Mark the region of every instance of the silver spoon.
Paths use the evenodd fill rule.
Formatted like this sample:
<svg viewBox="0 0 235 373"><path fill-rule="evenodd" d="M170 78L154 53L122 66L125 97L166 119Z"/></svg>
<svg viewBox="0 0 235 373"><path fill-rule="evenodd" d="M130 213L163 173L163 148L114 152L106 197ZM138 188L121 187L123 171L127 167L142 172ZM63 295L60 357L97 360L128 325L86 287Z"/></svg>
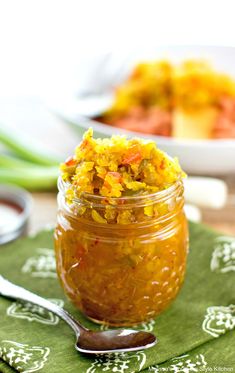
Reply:
<svg viewBox="0 0 235 373"><path fill-rule="evenodd" d="M75 348L80 352L91 354L99 354L119 352L125 352L136 351L154 346L157 342L156 337L151 333L141 331L137 331L129 329L121 329L96 332L88 329L83 326L68 313L67 311L51 302L23 288L12 283L0 276L0 295L5 297L28 302L35 304L48 310L59 316L62 319L75 331L76 339Z"/></svg>

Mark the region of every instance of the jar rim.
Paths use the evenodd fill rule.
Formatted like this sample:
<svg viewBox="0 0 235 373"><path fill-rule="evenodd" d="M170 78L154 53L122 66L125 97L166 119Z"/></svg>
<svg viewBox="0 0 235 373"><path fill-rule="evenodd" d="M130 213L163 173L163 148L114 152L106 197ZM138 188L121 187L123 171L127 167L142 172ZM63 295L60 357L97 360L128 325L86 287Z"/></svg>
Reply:
<svg viewBox="0 0 235 373"><path fill-rule="evenodd" d="M89 202L99 205L102 201L107 200L112 204L111 202L115 202L119 201L128 202L131 204L139 202L138 205L142 202L143 203L147 200L154 202L161 202L177 193L178 189L182 187L183 183L182 178L180 178L173 183L168 185L170 186L153 193L131 196L112 197L106 196L95 195L90 193L83 193L80 198L78 197L73 198L73 202L81 204L83 202ZM57 184L60 192L65 193L67 189L71 184L63 181L60 175ZM124 203L126 207L129 203Z"/></svg>
<svg viewBox="0 0 235 373"><path fill-rule="evenodd" d="M116 209L119 212L126 210L134 209L134 210L157 204L166 203L168 200L171 205L171 199L174 206L176 202L177 209L167 211L161 215L151 218L147 215L143 221L130 222L127 224L116 223L108 224L100 221L98 222L100 227L105 230L112 224L113 229L130 229L134 224L136 228L146 228L154 225L155 224L168 224L168 229L173 217L182 209L183 203L183 199L178 197L182 196L183 190L183 182L181 178L167 188L153 193L139 196L123 197L110 197L96 196L88 193L80 198L73 198L70 202L66 201L66 189L72 184L64 182L60 177L58 180L58 186L59 190L58 199L59 206L69 215L73 218L80 218L83 224L89 225L97 225L96 219L91 220L85 218L77 212L82 208L90 210L97 209L99 214L109 206ZM174 223L170 230L175 229ZM123 198L125 198L125 202L123 202ZM88 198L90 195L90 201Z"/></svg>

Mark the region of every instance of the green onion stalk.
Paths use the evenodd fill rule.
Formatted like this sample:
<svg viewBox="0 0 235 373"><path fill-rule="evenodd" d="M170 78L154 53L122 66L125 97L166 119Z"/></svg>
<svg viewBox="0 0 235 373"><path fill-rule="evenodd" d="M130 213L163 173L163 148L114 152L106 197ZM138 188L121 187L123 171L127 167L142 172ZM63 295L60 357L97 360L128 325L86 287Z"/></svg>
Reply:
<svg viewBox="0 0 235 373"><path fill-rule="evenodd" d="M15 136L7 131L0 128L0 143L1 143L18 156L30 162L41 165L48 166L58 165L58 159L55 158L50 155L48 155L43 151L37 150L35 146L30 146L27 142L23 140L19 140L18 137Z"/></svg>
<svg viewBox="0 0 235 373"><path fill-rule="evenodd" d="M0 142L11 154L0 153L0 183L12 183L32 191L39 190L37 191L55 189L59 171L59 160L39 150L36 150L36 147L30 145L26 142L17 138L8 132L0 128Z"/></svg>

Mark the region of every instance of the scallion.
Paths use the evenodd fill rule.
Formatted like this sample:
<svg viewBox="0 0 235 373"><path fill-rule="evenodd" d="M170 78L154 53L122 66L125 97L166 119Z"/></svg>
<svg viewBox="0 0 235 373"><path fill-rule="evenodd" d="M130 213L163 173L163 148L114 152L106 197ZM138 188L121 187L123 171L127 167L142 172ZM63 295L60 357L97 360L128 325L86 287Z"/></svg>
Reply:
<svg viewBox="0 0 235 373"><path fill-rule="evenodd" d="M2 128L0 128L0 142L16 154L27 161L35 163L40 165L51 166L57 165L60 161L50 155L46 154L45 150L42 151L37 149L35 145L29 145L29 143L22 139L20 139L14 135L9 133L10 132Z"/></svg>

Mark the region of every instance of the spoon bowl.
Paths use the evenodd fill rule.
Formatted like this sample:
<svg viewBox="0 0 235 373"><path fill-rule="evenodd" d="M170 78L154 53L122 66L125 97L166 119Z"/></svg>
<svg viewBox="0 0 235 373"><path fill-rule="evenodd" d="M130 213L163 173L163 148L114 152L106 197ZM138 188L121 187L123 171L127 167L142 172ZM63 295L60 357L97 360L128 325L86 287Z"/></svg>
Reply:
<svg viewBox="0 0 235 373"><path fill-rule="evenodd" d="M129 329L115 329L117 330L112 330L95 332L88 330L81 333L78 337L76 342L75 347L79 352L90 354L100 354L118 352L127 352L136 351L148 348L154 346L157 342L156 337L151 333L146 332L142 331L138 331Z"/></svg>

